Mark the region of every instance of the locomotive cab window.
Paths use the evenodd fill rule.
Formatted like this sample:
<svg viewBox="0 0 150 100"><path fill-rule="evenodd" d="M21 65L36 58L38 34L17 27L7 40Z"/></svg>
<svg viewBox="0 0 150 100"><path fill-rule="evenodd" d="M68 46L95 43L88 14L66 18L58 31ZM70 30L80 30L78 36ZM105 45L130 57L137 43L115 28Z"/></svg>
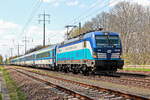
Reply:
<svg viewBox="0 0 150 100"><path fill-rule="evenodd" d="M108 43L107 36L97 36L95 37L96 39L96 45L99 46L107 45Z"/></svg>
<svg viewBox="0 0 150 100"><path fill-rule="evenodd" d="M111 44L114 45L120 45L120 40L118 36L110 36L109 39L110 46Z"/></svg>
<svg viewBox="0 0 150 100"><path fill-rule="evenodd" d="M103 36L96 35L95 37L96 43L97 48L98 47L112 45L120 45L120 40L118 36L111 36L107 35Z"/></svg>

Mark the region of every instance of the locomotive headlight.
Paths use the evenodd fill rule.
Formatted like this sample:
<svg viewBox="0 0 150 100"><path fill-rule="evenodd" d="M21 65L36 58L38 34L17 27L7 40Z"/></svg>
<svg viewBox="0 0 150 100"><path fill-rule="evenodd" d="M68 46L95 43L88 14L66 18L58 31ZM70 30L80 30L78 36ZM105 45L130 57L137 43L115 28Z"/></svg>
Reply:
<svg viewBox="0 0 150 100"><path fill-rule="evenodd" d="M112 53L111 58L120 58L120 53Z"/></svg>
<svg viewBox="0 0 150 100"><path fill-rule="evenodd" d="M120 54L120 58L123 58L123 56L124 55Z"/></svg>

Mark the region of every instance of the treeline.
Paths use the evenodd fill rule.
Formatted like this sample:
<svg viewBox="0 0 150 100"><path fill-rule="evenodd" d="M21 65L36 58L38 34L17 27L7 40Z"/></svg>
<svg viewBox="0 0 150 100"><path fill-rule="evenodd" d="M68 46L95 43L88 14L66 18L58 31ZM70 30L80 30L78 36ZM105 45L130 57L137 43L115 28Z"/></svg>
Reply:
<svg viewBox="0 0 150 100"><path fill-rule="evenodd" d="M119 32L122 39L124 56L127 65L128 64L150 64L150 7L144 7L135 3L124 2L120 2L115 6L108 12L103 12L99 14L94 18L87 22L83 25L80 31L81 32L80 34L90 30L96 29L102 27L106 30L110 31ZM74 37L74 36L79 34L79 29L75 29L71 32L70 37Z"/></svg>
<svg viewBox="0 0 150 100"><path fill-rule="evenodd" d="M1 54L0 57L0 64L3 64L3 58Z"/></svg>

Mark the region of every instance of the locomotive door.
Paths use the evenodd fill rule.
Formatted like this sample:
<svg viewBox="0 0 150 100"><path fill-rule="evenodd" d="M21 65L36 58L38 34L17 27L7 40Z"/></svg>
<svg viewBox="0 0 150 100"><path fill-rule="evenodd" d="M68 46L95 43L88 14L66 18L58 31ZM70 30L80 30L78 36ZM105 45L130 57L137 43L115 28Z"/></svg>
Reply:
<svg viewBox="0 0 150 100"><path fill-rule="evenodd" d="M83 53L84 59L87 59L86 49L87 45L85 40L83 44L83 50L84 48Z"/></svg>
<svg viewBox="0 0 150 100"><path fill-rule="evenodd" d="M55 57L56 59L55 53L56 53L54 48L52 51L52 63L55 67L56 61L56 60Z"/></svg>

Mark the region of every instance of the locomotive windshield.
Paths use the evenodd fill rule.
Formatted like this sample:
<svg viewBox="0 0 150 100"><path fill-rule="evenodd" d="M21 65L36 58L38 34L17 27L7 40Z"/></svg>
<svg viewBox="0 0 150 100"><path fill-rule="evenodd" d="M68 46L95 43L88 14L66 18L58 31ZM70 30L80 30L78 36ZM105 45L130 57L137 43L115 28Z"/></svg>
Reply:
<svg viewBox="0 0 150 100"><path fill-rule="evenodd" d="M102 36L97 35L95 38L96 38L96 43L97 47L104 46L117 46L118 45L119 47L120 43L120 40L118 36L110 36L106 35Z"/></svg>

